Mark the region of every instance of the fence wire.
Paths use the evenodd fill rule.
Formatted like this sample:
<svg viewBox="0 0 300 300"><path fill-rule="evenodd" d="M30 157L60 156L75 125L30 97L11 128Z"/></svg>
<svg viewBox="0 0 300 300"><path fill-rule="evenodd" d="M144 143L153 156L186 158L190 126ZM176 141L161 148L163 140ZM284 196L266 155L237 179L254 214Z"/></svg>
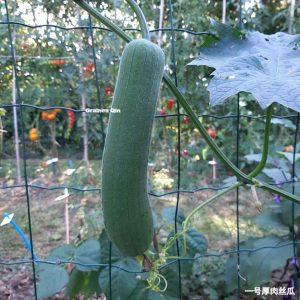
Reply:
<svg viewBox="0 0 300 300"><path fill-rule="evenodd" d="M53 186L47 187L29 183L27 171L27 156L25 138L24 116L25 112L24 108L32 108L41 111L51 110L57 108L78 113L85 113L85 109L75 109L59 106L44 107L23 103L19 85L19 79L17 69L17 60L21 58L24 59L30 59L30 57L22 56L17 56L12 34L12 26L17 26L35 29L43 27L50 28L55 28L66 31L81 30L85 30L89 32L92 43L91 48L94 66L95 66L94 78L96 87L98 105L100 109L104 106L100 94L99 81L96 65L100 63L96 58L94 34L100 31L112 32L108 29L100 26L93 26L90 14L89 16L89 26L80 26L66 27L52 24L32 25L27 24L10 20L7 0L5 0L6 21L0 21L0 28L7 26L10 50L10 56L0 56L0 60L10 58L12 62L17 95L17 104L10 104L0 105L0 108L16 108L17 110L21 127L21 141L23 157L24 184L4 185L0 186L0 190L22 188L25 190L27 207L27 216L29 232L29 237L31 245L31 259L27 260L0 261L0 265L4 267L15 266L31 265L35 299L37 299L37 280L35 263L55 265L65 265L69 264L90 267L109 267L110 286L109 293L110 299L114 298L112 287L112 269L115 268L125 272L138 274L139 273L146 273L138 270L128 270L112 263L112 245L110 242L109 253L109 263L89 264L80 263L73 260L49 260L35 259L32 226L32 221L29 189L54 190L63 190L67 188L71 191L90 193L97 192L102 192L100 187L85 188L63 185ZM287 247L293 247L294 257L297 257L296 247L300 242L296 240L296 236L294 228L295 222L295 205L293 201L291 209L292 217L292 242L288 242L278 245L273 245L250 249L241 249L240 244L240 199L239 190L237 187L236 194L236 216L237 246L235 250L229 251L207 253L193 257L189 257L174 259L161 266L159 270L166 268L173 264L177 265L178 271L178 299L181 299L182 289L182 282L181 267L185 262L198 260L210 257L221 257L235 254L237 258L237 267L236 271L237 279L237 299L240 299L241 285L240 265L243 263L240 258L240 253L252 253L268 249L277 249ZM201 186L191 190L181 189L181 158L178 154L177 159L177 188L169 192L162 193L150 192L150 195L158 198L174 194L176 198L174 225L175 235L178 231L177 222L180 200L180 196L184 193L193 194L203 190L219 191L229 186L227 185L215 186ZM170 28L161 28L150 30L153 34L158 31L171 33L171 66L173 73L174 84L178 87L176 64L175 37L175 32L183 33L196 36L209 35L209 32L198 32L180 28L174 28L172 9L172 1L168 0L169 13L168 18ZM239 168L240 158L240 127L242 118L246 118L252 120L264 120L266 115L254 116L244 115L240 113L240 101L238 95L236 110L236 114L224 115L202 114L198 116L202 118L223 119L232 119L236 121L236 164ZM280 184L291 184L293 195L295 192L295 184L300 182L295 176L297 139L299 128L299 114L293 114L286 115L273 115L274 118L283 119L294 119L296 126L294 141L292 172L291 180L287 180ZM180 112L180 106L177 102L177 113L165 115L167 116L156 115L155 118L176 118L178 131L177 136L177 147L179 154L181 149L181 134L180 121L182 117L187 115ZM100 114L99 121L101 125L101 138L104 145L105 135L104 124ZM242 26L242 1L240 1L239 16L239 25ZM176 246L177 256L181 255L178 239L176 242ZM139 32L139 29L124 28L123 31L130 31ZM50 56L41 59L54 59Z"/></svg>

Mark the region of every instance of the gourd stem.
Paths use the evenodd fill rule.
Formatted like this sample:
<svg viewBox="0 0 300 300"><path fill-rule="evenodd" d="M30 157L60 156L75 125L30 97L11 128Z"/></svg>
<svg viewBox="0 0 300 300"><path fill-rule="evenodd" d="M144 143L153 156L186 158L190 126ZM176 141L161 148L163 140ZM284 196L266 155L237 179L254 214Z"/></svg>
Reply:
<svg viewBox="0 0 300 300"><path fill-rule="evenodd" d="M136 2L133 0L125 0L135 13L137 17L139 24L141 28L141 33L143 38L149 40L150 40L150 35L148 27L145 16L144 16L143 12Z"/></svg>
<svg viewBox="0 0 300 300"><path fill-rule="evenodd" d="M267 108L266 113L266 122L265 127L264 138L263 151L261 160L254 170L251 172L250 173L248 176L252 177L256 177L257 175L261 173L266 164L268 156L269 142L269 138L271 125L271 121L273 108L273 104L272 104Z"/></svg>
<svg viewBox="0 0 300 300"><path fill-rule="evenodd" d="M107 18L99 13L99 12L84 1L82 0L72 0L76 3L82 8L97 19L124 40L124 41L129 42L131 41L131 39L120 27L116 25Z"/></svg>
<svg viewBox="0 0 300 300"><path fill-rule="evenodd" d="M227 158L221 150L216 144L210 137L196 115L193 111L188 103L185 98L177 88L167 74L164 74L163 79L174 95L177 98L184 109L190 117L196 127L201 133L208 144L212 149L218 157L225 165L241 182L245 183L254 184L259 187L283 197L287 199L295 202L300 204L300 198L294 195L283 190L265 183L259 181L252 178L241 171ZM72 0L114 32L121 38L126 42L130 42L131 38L119 27L113 23L107 18L103 16L96 10L89 5L83 0Z"/></svg>

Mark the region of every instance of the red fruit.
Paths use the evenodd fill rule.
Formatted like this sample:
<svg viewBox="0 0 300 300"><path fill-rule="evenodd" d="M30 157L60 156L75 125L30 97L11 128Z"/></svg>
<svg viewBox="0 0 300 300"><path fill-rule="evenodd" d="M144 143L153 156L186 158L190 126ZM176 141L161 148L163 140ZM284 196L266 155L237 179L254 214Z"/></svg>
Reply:
<svg viewBox="0 0 300 300"><path fill-rule="evenodd" d="M173 99L169 99L167 103L167 108L170 110L172 110L173 104L174 106L175 100Z"/></svg>
<svg viewBox="0 0 300 300"><path fill-rule="evenodd" d="M160 111L160 115L164 116L168 115L167 114L164 108L163 107Z"/></svg>
<svg viewBox="0 0 300 300"><path fill-rule="evenodd" d="M188 156L189 154L188 150L184 150L183 153L184 156Z"/></svg>
<svg viewBox="0 0 300 300"><path fill-rule="evenodd" d="M188 123L189 125L190 121L189 117L185 116L183 118L183 123L187 125Z"/></svg>
<svg viewBox="0 0 300 300"><path fill-rule="evenodd" d="M64 65L65 64L65 60L63 59L53 59L55 60L51 60L50 63L51 65L55 66Z"/></svg>
<svg viewBox="0 0 300 300"><path fill-rule="evenodd" d="M85 70L88 72L92 73L94 70L94 64L92 63L90 63L86 65Z"/></svg>
<svg viewBox="0 0 300 300"><path fill-rule="evenodd" d="M214 139L217 137L217 133L215 129L211 128L208 128L207 132L210 137Z"/></svg>
<svg viewBox="0 0 300 300"><path fill-rule="evenodd" d="M68 120L68 129L72 129L74 125L75 121L75 113L73 111L67 110Z"/></svg>
<svg viewBox="0 0 300 300"><path fill-rule="evenodd" d="M51 60L50 63L51 65L56 66L58 65L58 60Z"/></svg>
<svg viewBox="0 0 300 300"><path fill-rule="evenodd" d="M176 155L179 156L179 153L177 149L176 151ZM181 157L183 157L183 153L181 151L180 156Z"/></svg>
<svg viewBox="0 0 300 300"><path fill-rule="evenodd" d="M113 92L113 90L111 86L107 86L105 89L105 95L108 96L112 96Z"/></svg>

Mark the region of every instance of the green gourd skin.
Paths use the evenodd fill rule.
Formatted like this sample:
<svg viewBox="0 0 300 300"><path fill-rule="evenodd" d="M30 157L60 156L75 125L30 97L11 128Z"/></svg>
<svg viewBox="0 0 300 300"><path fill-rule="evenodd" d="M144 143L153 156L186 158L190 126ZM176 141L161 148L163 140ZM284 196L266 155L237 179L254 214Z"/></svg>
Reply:
<svg viewBox="0 0 300 300"><path fill-rule="evenodd" d="M119 113L110 113L108 129L104 150L102 164L102 199L104 220L105 226L110 238L124 256L133 256L142 255L149 247L153 237L153 222L151 208L149 204L147 184L147 169L152 127L158 97L165 64L164 54L160 47L145 39L138 39L130 42L125 48L122 55L113 101L112 108L120 110Z"/></svg>

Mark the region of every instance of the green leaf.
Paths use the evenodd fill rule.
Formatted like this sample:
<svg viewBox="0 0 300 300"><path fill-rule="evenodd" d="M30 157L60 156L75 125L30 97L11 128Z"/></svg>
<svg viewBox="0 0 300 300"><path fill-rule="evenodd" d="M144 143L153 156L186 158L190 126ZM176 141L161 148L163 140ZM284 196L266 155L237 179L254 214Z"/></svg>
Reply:
<svg viewBox="0 0 300 300"><path fill-rule="evenodd" d="M174 271L178 266L175 264L166 268L162 270L161 275L163 275L167 281L167 287L166 291L162 292L156 292L150 289L149 288L147 282L143 280L139 280L137 285L133 292L129 296L126 300L133 300L137 299L150 300L178 300L179 290L179 283L178 272ZM160 288L164 290L164 282L162 279L161 282Z"/></svg>
<svg viewBox="0 0 300 300"><path fill-rule="evenodd" d="M252 266L250 270L245 275L247 278L249 286L257 286L270 280L272 271L278 268L282 268L285 264L287 259L294 256L293 249L292 245L275 249L265 249L255 252L251 253L249 256L250 265ZM254 248L259 248L269 246L279 246L283 243L280 238L276 237L269 236L258 240L254 242Z"/></svg>
<svg viewBox="0 0 300 300"><path fill-rule="evenodd" d="M175 263L165 268L161 271L161 275L164 276L167 282L167 288L165 292L162 292L162 294L165 298L166 299L171 300L175 300L179 298L179 287L180 281L178 269L178 265L179 264ZM186 261L182 262L181 263L181 269L182 271L184 264L185 266ZM162 281L162 288L164 288L164 284Z"/></svg>
<svg viewBox="0 0 300 300"><path fill-rule="evenodd" d="M163 209L161 215L163 219L163 220L169 224L174 224L175 222L175 218L176 208L174 207L167 207ZM185 219L185 217L182 211L180 210L178 210L177 219L177 223L182 224L182 223Z"/></svg>
<svg viewBox="0 0 300 300"><path fill-rule="evenodd" d="M203 254L207 253L207 249L208 245L207 239L199 232L195 229L193 228L189 228L186 234L186 257L189 258L194 258L196 254ZM187 275L191 275L192 273L193 262L192 260L190 261L188 260L181 263L181 270L183 274ZM176 242L175 242L173 246L167 252L169 256L178 256ZM179 249L180 255L183 255L184 253L183 241L183 237L178 238ZM169 237L169 238L173 236L174 236L174 232L172 232Z"/></svg>
<svg viewBox="0 0 300 300"><path fill-rule="evenodd" d="M105 230L103 230L100 235L99 240L101 246L101 250L100 259L101 263L105 264L109 264L109 257L110 245L110 241L108 236ZM114 263L122 259L123 258L121 254L114 244L112 242L111 251L111 263Z"/></svg>
<svg viewBox="0 0 300 300"><path fill-rule="evenodd" d="M91 296L95 293L98 295L102 292L98 283L98 278L100 273L99 269L98 271L86 272L82 272L74 268L70 276L66 291L66 296L72 298L70 299L74 299L79 293L81 293L87 298Z"/></svg>
<svg viewBox="0 0 300 300"><path fill-rule="evenodd" d="M223 103L227 98L241 92L246 92L251 93L255 97L262 108L264 109L274 102L276 102L294 110L300 112L300 74L299 70L300 60L299 50L300 35L290 35L285 33L279 32L272 35L266 35L259 32L249 32L244 36L235 29L227 25L212 22L211 30L214 30L218 37L213 40L209 36L209 42L205 41L200 50L200 57L190 63L189 65L205 65L214 68L213 77L209 84L208 89L210 93L210 104L213 106Z"/></svg>
<svg viewBox="0 0 300 300"><path fill-rule="evenodd" d="M285 119L276 118L272 118L271 120L271 124L280 125L282 125L286 127L294 130L296 127L292 122L291 120Z"/></svg>
<svg viewBox="0 0 300 300"><path fill-rule="evenodd" d="M279 154L288 160L290 164L293 164L293 153L285 152L277 151L278 155ZM295 162L297 162L300 158L300 154L298 153L296 153L295 156Z"/></svg>
<svg viewBox="0 0 300 300"><path fill-rule="evenodd" d="M61 291L62 289L68 282L69 277L67 271L63 268L59 266L55 265L45 264L40 264L37 269L38 273L37 292L37 296L39 300L41 299L41 300L51 296Z"/></svg>
<svg viewBox="0 0 300 300"><path fill-rule="evenodd" d="M99 267L97 266L85 266L80 264L99 264L100 262L100 245L98 241L96 240L88 240L85 242L76 249L74 257L74 260L76 264L76 269L81 270L79 271L87 272L99 269Z"/></svg>
<svg viewBox="0 0 300 300"><path fill-rule="evenodd" d="M264 168L263 171L263 173L273 180L274 182L278 183L285 182L291 179L291 174L280 169L276 168Z"/></svg>
<svg viewBox="0 0 300 300"><path fill-rule="evenodd" d="M257 216L254 220L258 225L264 228L274 228L283 229L287 227L284 225L281 220L281 213L279 212L263 211L262 213Z"/></svg>
<svg viewBox="0 0 300 300"><path fill-rule="evenodd" d="M139 281L138 285L136 287L133 292L126 300L135 300L139 299L148 300L166 300L163 293L154 292L154 291L149 289L147 283L144 281Z"/></svg>
<svg viewBox="0 0 300 300"><path fill-rule="evenodd" d="M244 156L247 161L250 162L260 162L262 158L262 154L261 153L259 154L252 154L246 155Z"/></svg>
<svg viewBox="0 0 300 300"><path fill-rule="evenodd" d="M204 235L203 236L200 232L193 228L189 228L186 233L186 252L187 257L192 257L192 258L197 254L205 254L207 251L208 244L207 240ZM181 255L183 255L184 248L183 247L183 237L178 238L179 246L179 247ZM173 256L177 255L176 244L176 242L170 249L169 254ZM170 237L174 236L174 232L170 234Z"/></svg>
<svg viewBox="0 0 300 300"><path fill-rule="evenodd" d="M139 281L137 278L138 273L132 273L124 271L123 269L134 272L134 271L139 272L141 269L141 267L137 261L133 258L127 257L115 264L117 266L121 267L121 269L114 267L111 268L111 279L112 299L117 300L124 300L128 298L133 292L137 286ZM99 284L101 288L104 292L107 299L110 300L110 284L109 267L105 267L101 272L99 278Z"/></svg>
<svg viewBox="0 0 300 300"><path fill-rule="evenodd" d="M247 279L247 283L241 280L242 284L252 288L256 286L260 286L270 281L272 271L278 268L282 268L285 264L287 259L293 256L293 246L286 246L279 248L269 248L263 249L253 252L246 252L242 251L240 254L240 274ZM229 258L225 266L225 271L221 278L226 282L226 288L229 293L237 288L237 258L235 254ZM287 243L289 241L282 241L279 237L269 236L259 239L250 239L240 245L240 249L243 250L257 249L265 247L275 247L279 246L283 243Z"/></svg>
<svg viewBox="0 0 300 300"><path fill-rule="evenodd" d="M292 203L289 201L284 201L282 202L281 203L281 220L284 224L288 226L292 226L292 220L293 216L292 211ZM300 217L300 205L296 203L294 205L294 217L295 219L299 217Z"/></svg>
<svg viewBox="0 0 300 300"><path fill-rule="evenodd" d="M57 261L69 261L73 257L74 253L75 250L73 246L69 245L63 245L51 251L49 255L47 257L48 260Z"/></svg>

